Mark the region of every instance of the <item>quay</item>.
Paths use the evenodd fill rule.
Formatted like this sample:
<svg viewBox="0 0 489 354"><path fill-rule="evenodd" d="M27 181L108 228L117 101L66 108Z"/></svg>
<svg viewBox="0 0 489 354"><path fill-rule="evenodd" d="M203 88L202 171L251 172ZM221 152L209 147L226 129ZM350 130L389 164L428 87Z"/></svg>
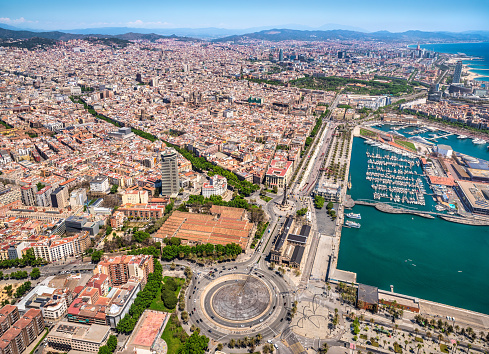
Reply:
<svg viewBox="0 0 489 354"><path fill-rule="evenodd" d="M358 205L373 206L378 210L382 212L394 214L410 214L432 219L435 217L431 214L436 214L438 213L408 209L399 207L395 207L391 205L382 202L378 202L363 200L357 200L353 201L354 205Z"/></svg>

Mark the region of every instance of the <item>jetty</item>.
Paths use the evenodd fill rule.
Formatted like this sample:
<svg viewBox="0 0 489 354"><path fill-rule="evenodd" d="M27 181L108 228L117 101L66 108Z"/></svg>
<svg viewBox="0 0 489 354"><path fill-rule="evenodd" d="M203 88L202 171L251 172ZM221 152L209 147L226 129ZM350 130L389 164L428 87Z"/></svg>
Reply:
<svg viewBox="0 0 489 354"><path fill-rule="evenodd" d="M396 207L386 203L366 200L357 200L353 202L356 205L374 206L378 210L382 212L394 214L408 214L420 216L426 218L432 219L436 218L431 214L438 214L430 212L404 208L400 207Z"/></svg>

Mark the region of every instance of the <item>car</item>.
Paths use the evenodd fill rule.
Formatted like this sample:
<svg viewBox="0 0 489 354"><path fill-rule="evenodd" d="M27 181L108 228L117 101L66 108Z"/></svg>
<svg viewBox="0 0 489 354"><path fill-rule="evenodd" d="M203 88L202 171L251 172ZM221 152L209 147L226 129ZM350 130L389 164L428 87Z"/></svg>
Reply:
<svg viewBox="0 0 489 354"><path fill-rule="evenodd" d="M196 301L196 299L194 299L194 304Z"/></svg>
<svg viewBox="0 0 489 354"><path fill-rule="evenodd" d="M263 318L261 319L260 320L259 322L263 322Z"/></svg>
<svg viewBox="0 0 489 354"><path fill-rule="evenodd" d="M272 340L270 339L266 341L268 342L266 343L272 343Z"/></svg>
<svg viewBox="0 0 489 354"><path fill-rule="evenodd" d="M189 295L189 299L191 299L191 295Z"/></svg>
<svg viewBox="0 0 489 354"><path fill-rule="evenodd" d="M244 327L244 325L242 325L239 327Z"/></svg>
<svg viewBox="0 0 489 354"><path fill-rule="evenodd" d="M274 344L274 346L276 349L280 349L279 348L277 344Z"/></svg>

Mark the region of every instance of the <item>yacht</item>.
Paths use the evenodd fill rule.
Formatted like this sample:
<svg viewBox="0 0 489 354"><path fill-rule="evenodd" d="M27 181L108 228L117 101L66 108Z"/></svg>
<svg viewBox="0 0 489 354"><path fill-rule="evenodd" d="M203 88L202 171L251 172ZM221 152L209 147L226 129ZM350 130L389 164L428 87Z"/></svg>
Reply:
<svg viewBox="0 0 489 354"><path fill-rule="evenodd" d="M459 134L458 139L465 139L468 137L465 135L460 135Z"/></svg>
<svg viewBox="0 0 489 354"><path fill-rule="evenodd" d="M345 221L345 226L355 228L360 228L361 226L360 224L349 220Z"/></svg>
<svg viewBox="0 0 489 354"><path fill-rule="evenodd" d="M353 213L349 213L345 215L349 218L357 219L361 219L361 214L357 213L359 214Z"/></svg>
<svg viewBox="0 0 489 354"><path fill-rule="evenodd" d="M476 138L472 140L473 143L478 145L481 144L486 144L486 141L482 139L480 139Z"/></svg>

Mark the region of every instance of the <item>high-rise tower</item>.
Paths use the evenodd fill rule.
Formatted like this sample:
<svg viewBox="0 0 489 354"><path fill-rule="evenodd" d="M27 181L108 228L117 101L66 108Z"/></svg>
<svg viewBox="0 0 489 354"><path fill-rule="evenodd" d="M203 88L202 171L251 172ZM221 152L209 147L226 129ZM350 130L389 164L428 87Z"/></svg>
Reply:
<svg viewBox="0 0 489 354"><path fill-rule="evenodd" d="M161 174L162 190L161 194L167 196L175 197L178 193L180 188L179 183L178 169L177 154L174 149L167 149L161 153Z"/></svg>
<svg viewBox="0 0 489 354"><path fill-rule="evenodd" d="M453 78L453 83L460 83L462 71L462 61L458 61L455 68Z"/></svg>

